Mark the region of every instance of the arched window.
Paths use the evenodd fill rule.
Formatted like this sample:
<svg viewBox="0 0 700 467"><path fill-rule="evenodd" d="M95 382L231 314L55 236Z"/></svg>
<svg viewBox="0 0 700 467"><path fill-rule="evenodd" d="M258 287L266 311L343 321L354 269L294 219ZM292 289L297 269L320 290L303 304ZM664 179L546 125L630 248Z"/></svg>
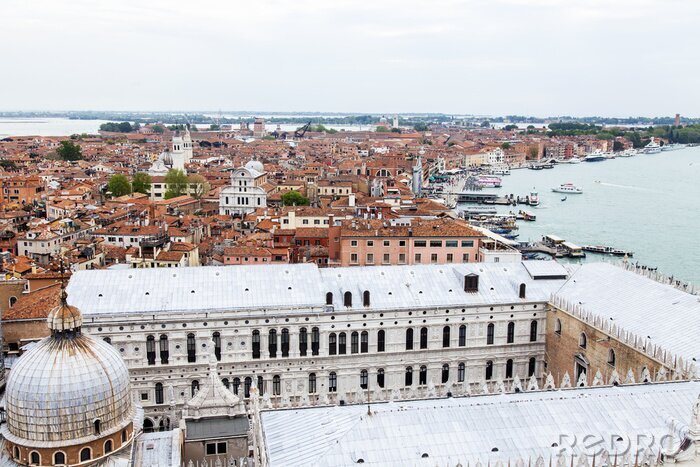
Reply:
<svg viewBox="0 0 700 467"><path fill-rule="evenodd" d="M345 355L346 353L346 333L342 332L339 335L339 347L338 351L339 355Z"/></svg>
<svg viewBox="0 0 700 467"><path fill-rule="evenodd" d="M335 372L331 372L329 375L328 391L331 392L337 392L337 375Z"/></svg>
<svg viewBox="0 0 700 467"><path fill-rule="evenodd" d="M485 379L487 380L491 380L493 376L493 362L489 360L489 361L486 362L485 375Z"/></svg>
<svg viewBox="0 0 700 467"><path fill-rule="evenodd" d="M100 419L95 419L93 423L94 429L94 433L96 436L100 435L101 423Z"/></svg>
<svg viewBox="0 0 700 467"><path fill-rule="evenodd" d="M616 355L614 350L613 349L609 349L608 354L608 361L607 363L612 366L615 367L616 361Z"/></svg>
<svg viewBox="0 0 700 467"><path fill-rule="evenodd" d="M257 379L257 384L258 394L262 395L263 394L265 393L265 389L264 380L262 376L258 376Z"/></svg>
<svg viewBox="0 0 700 467"><path fill-rule="evenodd" d="M363 306L365 307L369 307L370 305L370 292L366 290L363 293Z"/></svg>
<svg viewBox="0 0 700 467"><path fill-rule="evenodd" d="M33 465L41 465L41 457L39 453L33 450L30 454L30 464Z"/></svg>
<svg viewBox="0 0 700 467"><path fill-rule="evenodd" d="M448 382L449 378L449 365L447 364L443 364L442 368L442 372L441 376L442 376L441 380L443 384Z"/></svg>
<svg viewBox="0 0 700 467"><path fill-rule="evenodd" d="M506 363L506 365L505 378L510 379L508 378L513 378L513 361L512 359L508 359Z"/></svg>
<svg viewBox="0 0 700 467"><path fill-rule="evenodd" d="M250 396L250 389L252 385L252 378L247 376L244 380L244 398L249 398Z"/></svg>
<svg viewBox="0 0 700 467"><path fill-rule="evenodd" d="M450 327L446 325L443 329L442 340L442 344L443 348L451 347L450 346Z"/></svg>
<svg viewBox="0 0 700 467"><path fill-rule="evenodd" d="M344 306L347 307L352 307L352 293L348 291L347 290L344 294Z"/></svg>
<svg viewBox="0 0 700 467"><path fill-rule="evenodd" d="M91 449L86 447L80 451L80 461L83 462L90 460L92 456L91 453Z"/></svg>
<svg viewBox="0 0 700 467"><path fill-rule="evenodd" d="M329 336L329 349L328 351L329 355L336 355L337 351L337 338L336 333L330 333Z"/></svg>
<svg viewBox="0 0 700 467"><path fill-rule="evenodd" d="M380 388L384 388L385 380L385 376L384 369L380 368L377 371L377 384Z"/></svg>
<svg viewBox="0 0 700 467"><path fill-rule="evenodd" d="M515 326L515 322L509 322L507 328L507 343L514 343Z"/></svg>
<svg viewBox="0 0 700 467"><path fill-rule="evenodd" d="M584 349L587 348L587 337L585 333L581 333L579 339L579 346Z"/></svg>
<svg viewBox="0 0 700 467"><path fill-rule="evenodd" d="M360 337L360 352L363 353L368 353L368 332L366 331L362 331Z"/></svg>
<svg viewBox="0 0 700 467"><path fill-rule="evenodd" d="M555 328L554 330L556 334L561 335L562 331L562 326L561 321L558 317L555 322Z"/></svg>
<svg viewBox="0 0 700 467"><path fill-rule="evenodd" d="M188 362L193 363L191 362L196 362L196 341L195 336L192 332L187 335L187 350Z"/></svg>
<svg viewBox="0 0 700 467"><path fill-rule="evenodd" d="M156 357L155 344L155 337L152 335L147 336L146 349L146 353L147 357L148 365L154 365Z"/></svg>
<svg viewBox="0 0 700 467"><path fill-rule="evenodd" d="M412 367L407 367L405 371L405 386L411 386L412 384L412 375L413 371Z"/></svg>
<svg viewBox="0 0 700 467"><path fill-rule="evenodd" d="M66 463L65 454L62 452L57 452L55 453L54 454L54 465L65 465ZM144 429L146 428L144 423Z"/></svg>
<svg viewBox="0 0 700 467"><path fill-rule="evenodd" d="M420 331L420 349L427 349L428 345L428 330L426 327L422 327Z"/></svg>
<svg viewBox="0 0 700 467"><path fill-rule="evenodd" d="M532 356L529 360L528 365L528 377L535 375L536 371L536 358Z"/></svg>
<svg viewBox="0 0 700 467"><path fill-rule="evenodd" d="M355 331L351 333L351 353L354 354L358 353L359 349L359 336L358 332Z"/></svg>
<svg viewBox="0 0 700 467"><path fill-rule="evenodd" d="M122 444L126 442L127 440L128 435L127 430L122 430L121 435L121 440Z"/></svg>
<svg viewBox="0 0 700 467"><path fill-rule="evenodd" d="M379 330L377 334L377 351L380 352L384 352L385 350L385 331L383 330Z"/></svg>
<svg viewBox="0 0 700 467"><path fill-rule="evenodd" d="M367 389L368 385L368 372L366 369L362 369L360 373L360 387L363 389Z"/></svg>
<svg viewBox="0 0 700 467"><path fill-rule="evenodd" d="M107 454L112 452L113 450L113 445L112 440L107 440L104 444L104 454Z"/></svg>
<svg viewBox="0 0 700 467"><path fill-rule="evenodd" d="M260 331L258 330L253 330L252 335L252 358L255 359L259 359L261 354L260 353Z"/></svg>
<svg viewBox="0 0 700 467"><path fill-rule="evenodd" d="M333 305L333 293L331 292L327 292L326 295L326 305Z"/></svg>
<svg viewBox="0 0 700 467"><path fill-rule="evenodd" d="M273 378L273 387L272 385L273 390L273 392L272 390L274 396L279 396L281 393L281 379L280 375L274 375Z"/></svg>
<svg viewBox="0 0 700 467"><path fill-rule="evenodd" d="M458 346L462 347L466 346L466 329L467 331L466 325L461 325L459 328L459 341Z"/></svg>
<svg viewBox="0 0 700 467"><path fill-rule="evenodd" d="M282 357L289 357L290 342L289 337L289 331L287 328L283 328L281 334L281 351Z"/></svg>
<svg viewBox="0 0 700 467"><path fill-rule="evenodd" d="M144 419L143 429L144 433L150 433L154 432L154 424L152 420L148 418Z"/></svg>
<svg viewBox="0 0 700 467"><path fill-rule="evenodd" d="M311 335L311 339L312 355L316 356L319 355L320 343L320 339L319 328L315 326L312 330Z"/></svg>
<svg viewBox="0 0 700 467"><path fill-rule="evenodd" d="M14 446L13 453L13 457L16 459L20 459L20 449L16 446Z"/></svg>
<svg viewBox="0 0 700 467"><path fill-rule="evenodd" d="M526 285L525 283L521 283L519 287L519 298L524 299L526 298Z"/></svg>
<svg viewBox="0 0 700 467"><path fill-rule="evenodd" d="M538 324L536 320L532 320L530 326L530 342L536 342L537 340L538 328Z"/></svg>
<svg viewBox="0 0 700 467"><path fill-rule="evenodd" d="M17 297L13 296L12 295L9 299L9 306L12 307L16 304L17 300L18 300Z"/></svg>
<svg viewBox="0 0 700 467"><path fill-rule="evenodd" d="M198 391L199 389L199 384L198 380L193 380L191 384L191 395L193 398Z"/></svg>
<svg viewBox="0 0 700 467"><path fill-rule="evenodd" d="M307 341L308 337L307 330L306 328L301 328L299 332L299 348L300 356L306 356L307 354L307 349L308 345Z"/></svg>
<svg viewBox="0 0 700 467"><path fill-rule="evenodd" d="M406 335L405 344L406 350L412 350L413 348L413 340L414 342L413 334L413 330L414 329L410 328L406 330Z"/></svg>
<svg viewBox="0 0 700 467"><path fill-rule="evenodd" d="M237 395L239 394L239 388L241 383L240 378L237 377L233 379L232 386L232 392Z"/></svg>
<svg viewBox="0 0 700 467"><path fill-rule="evenodd" d="M163 387L162 383L156 383L155 388L155 403L158 404L163 404L164 402Z"/></svg>
<svg viewBox="0 0 700 467"><path fill-rule="evenodd" d="M219 332L218 331L213 333L214 351L217 361L221 361L221 337Z"/></svg>
<svg viewBox="0 0 700 467"><path fill-rule="evenodd" d="M230 390L230 383L228 378L224 378L221 380L223 385L224 385L226 389Z"/></svg>
<svg viewBox="0 0 700 467"><path fill-rule="evenodd" d="M111 338L109 337L104 337L103 340L109 344L111 344Z"/></svg>
<svg viewBox="0 0 700 467"><path fill-rule="evenodd" d="M458 382L464 382L465 378L465 364L463 363L459 363L458 368Z"/></svg>
<svg viewBox="0 0 700 467"><path fill-rule="evenodd" d="M160 336L159 346L160 350L160 358L162 364L167 364L169 357L169 350L168 339L167 335L164 334Z"/></svg>
<svg viewBox="0 0 700 467"><path fill-rule="evenodd" d="M276 358L277 346L277 336L276 331L275 329L271 329L269 330L268 345L269 357L272 358Z"/></svg>
<svg viewBox="0 0 700 467"><path fill-rule="evenodd" d="M419 372L419 385L427 385L427 367L424 365L420 367Z"/></svg>
<svg viewBox="0 0 700 467"><path fill-rule="evenodd" d="M495 327L493 323L489 323L487 326L487 345L491 345L495 343L494 342Z"/></svg>
<svg viewBox="0 0 700 467"><path fill-rule="evenodd" d="M315 373L310 373L308 379L308 391L311 395L312 394L316 393L316 377Z"/></svg>

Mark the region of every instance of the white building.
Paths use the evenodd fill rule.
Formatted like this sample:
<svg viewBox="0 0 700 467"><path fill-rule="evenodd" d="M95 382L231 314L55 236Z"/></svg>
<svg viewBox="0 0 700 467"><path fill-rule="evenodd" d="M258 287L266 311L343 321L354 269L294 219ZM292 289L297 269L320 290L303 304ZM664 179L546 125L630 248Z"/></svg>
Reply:
<svg viewBox="0 0 700 467"><path fill-rule="evenodd" d="M172 138L171 147L162 152L148 171L149 175L154 176L165 176L170 169L177 169L185 171L185 165L191 162L193 155L193 148L192 141L189 129L186 129L182 136L177 131Z"/></svg>
<svg viewBox="0 0 700 467"><path fill-rule="evenodd" d="M267 182L267 175L261 162L254 160L248 162L244 167L238 168L231 172L231 184L221 190L219 201L220 207L218 212L222 215L238 215L242 216L267 205L267 193L264 186Z"/></svg>

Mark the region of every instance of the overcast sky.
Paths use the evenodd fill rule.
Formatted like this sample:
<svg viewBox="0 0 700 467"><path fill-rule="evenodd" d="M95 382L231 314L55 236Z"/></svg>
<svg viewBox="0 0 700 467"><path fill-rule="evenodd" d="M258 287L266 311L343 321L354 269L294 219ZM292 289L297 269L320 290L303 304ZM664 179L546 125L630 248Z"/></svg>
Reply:
<svg viewBox="0 0 700 467"><path fill-rule="evenodd" d="M235 110L361 112L434 112L473 114L651 116L676 114L700 117L700 0L275 0L71 0L2 0L0 7L0 110Z"/></svg>

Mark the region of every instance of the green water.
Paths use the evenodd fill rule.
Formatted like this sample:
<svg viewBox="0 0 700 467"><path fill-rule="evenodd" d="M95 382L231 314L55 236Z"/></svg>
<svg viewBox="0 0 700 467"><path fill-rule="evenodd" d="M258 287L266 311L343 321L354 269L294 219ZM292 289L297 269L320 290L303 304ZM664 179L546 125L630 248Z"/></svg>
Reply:
<svg viewBox="0 0 700 467"><path fill-rule="evenodd" d="M536 240L547 234L553 234L579 245L601 244L635 252L632 261L658 268L662 272L700 285L700 245L697 238L700 227L700 146L677 150L590 163L556 165L554 169L537 171L524 169L513 170L511 175L503 177L503 188L492 191L523 196L534 190L540 194L541 206L534 208L518 206L535 212L537 218L536 222L519 222L518 241ZM584 189L584 193L578 195L555 193L550 189L568 181ZM604 256L588 253L587 261L600 260ZM506 212L513 208L499 207L499 212Z"/></svg>

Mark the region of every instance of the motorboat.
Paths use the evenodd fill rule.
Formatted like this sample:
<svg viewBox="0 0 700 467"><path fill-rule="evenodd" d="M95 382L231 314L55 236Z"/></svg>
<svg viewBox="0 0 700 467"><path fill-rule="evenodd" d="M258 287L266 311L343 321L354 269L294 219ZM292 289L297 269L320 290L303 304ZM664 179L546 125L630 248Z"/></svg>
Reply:
<svg viewBox="0 0 700 467"><path fill-rule="evenodd" d="M646 154L653 154L661 152L661 145L657 142L656 141L654 137L651 137L650 142L643 148L643 152Z"/></svg>
<svg viewBox="0 0 700 467"><path fill-rule="evenodd" d="M584 159L585 162L594 162L607 160L607 156L600 150L595 150L595 151L586 156Z"/></svg>
<svg viewBox="0 0 700 467"><path fill-rule="evenodd" d="M552 192L571 194L583 194L583 189L571 183L564 183L558 187L552 188Z"/></svg>
<svg viewBox="0 0 700 467"><path fill-rule="evenodd" d="M495 168L491 170L491 174L494 175L502 175L500 176L510 175L511 172L510 172L509 168L505 167L501 167L499 168Z"/></svg>
<svg viewBox="0 0 700 467"><path fill-rule="evenodd" d="M529 196L527 198L527 204L531 206L538 206L540 203L539 197L537 192L531 192Z"/></svg>

